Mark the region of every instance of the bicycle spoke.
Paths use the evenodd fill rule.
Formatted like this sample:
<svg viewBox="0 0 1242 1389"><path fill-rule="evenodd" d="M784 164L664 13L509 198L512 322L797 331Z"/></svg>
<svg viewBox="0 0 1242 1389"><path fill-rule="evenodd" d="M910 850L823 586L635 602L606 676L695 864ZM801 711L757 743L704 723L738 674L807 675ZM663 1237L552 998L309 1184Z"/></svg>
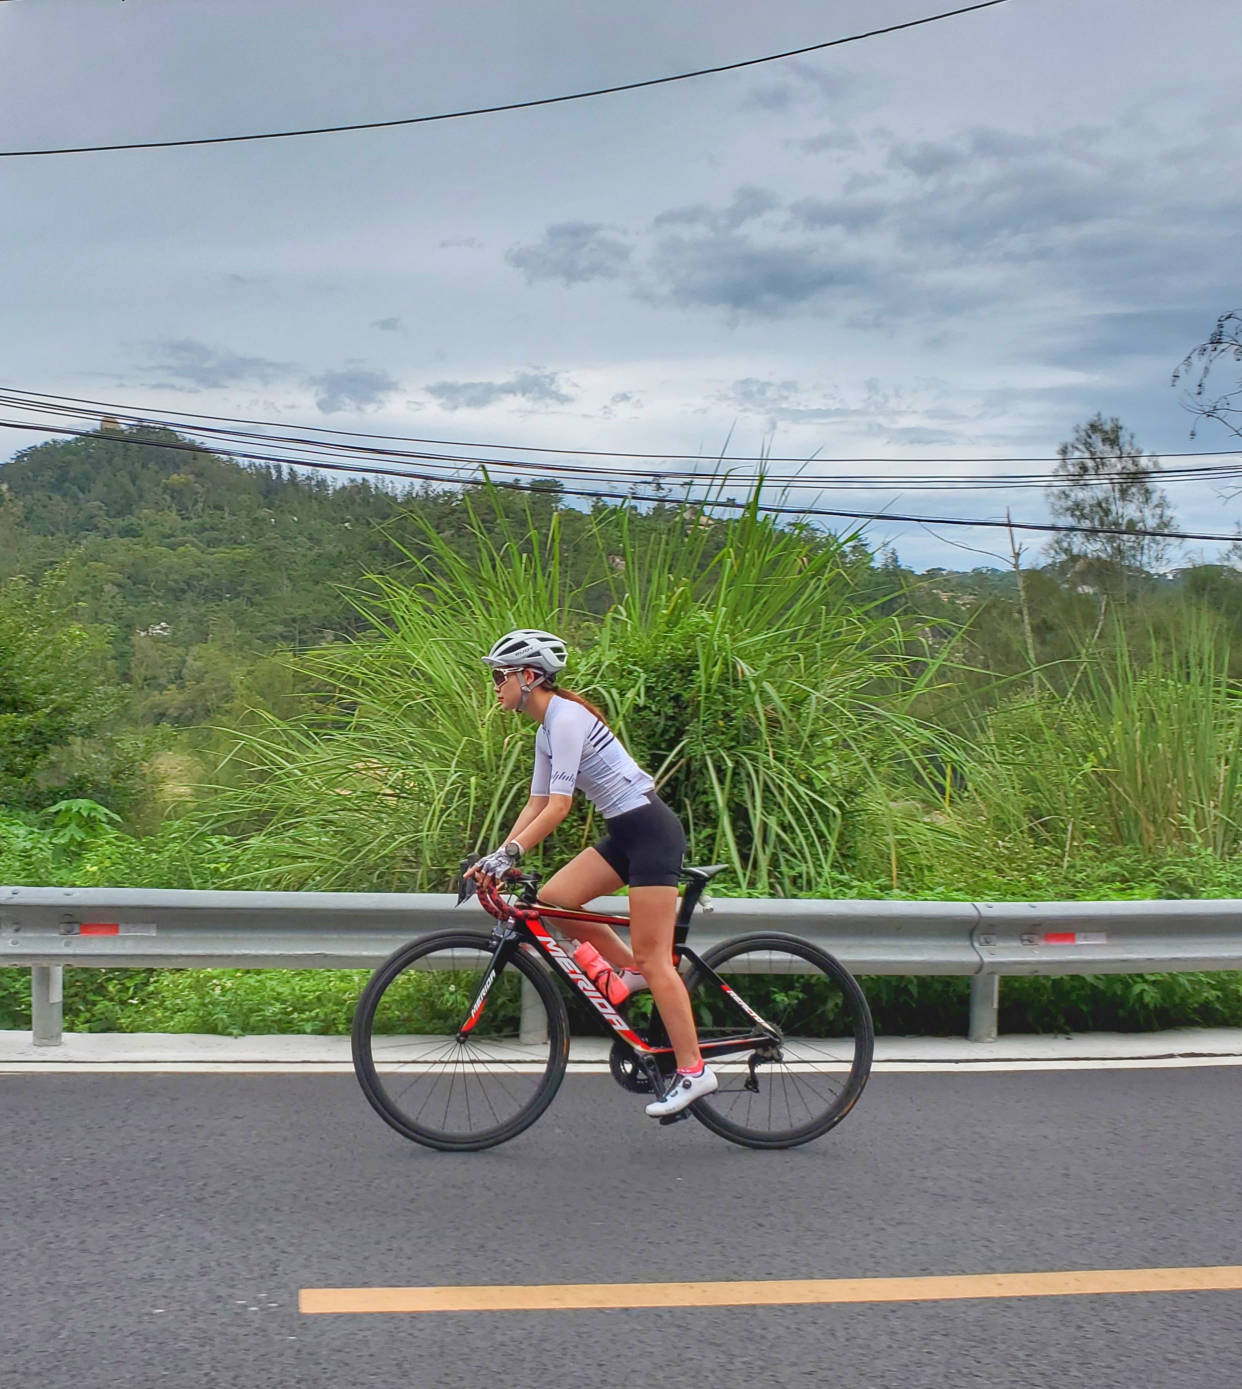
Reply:
<svg viewBox="0 0 1242 1389"><path fill-rule="evenodd" d="M407 1083L398 1092L398 1098L402 1098L407 1094L417 1085L424 1082L428 1075L434 1077L431 1082L432 1090L438 1084L444 1073L442 1068L438 1066L429 1068L420 1066L419 1070L413 1073L405 1072L404 1077ZM444 1061L448 1061L448 1053L446 1048ZM402 1071L398 1069L395 1074L402 1075Z"/></svg>
<svg viewBox="0 0 1242 1389"><path fill-rule="evenodd" d="M519 1103L517 1099L508 1089L500 1078L499 1073L492 1073L493 1077L496 1081L498 1087L515 1105Z"/></svg>

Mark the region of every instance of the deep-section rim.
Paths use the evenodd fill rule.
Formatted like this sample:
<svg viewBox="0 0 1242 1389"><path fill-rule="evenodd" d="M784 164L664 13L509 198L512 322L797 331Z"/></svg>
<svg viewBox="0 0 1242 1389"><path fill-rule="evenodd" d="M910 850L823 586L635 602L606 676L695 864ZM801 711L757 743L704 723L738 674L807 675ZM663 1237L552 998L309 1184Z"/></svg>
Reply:
<svg viewBox="0 0 1242 1389"><path fill-rule="evenodd" d="M443 1132L414 1122L389 1100L376 1066L371 1046L374 1015L389 986L419 958L432 952L454 948L471 949L490 956L493 948L490 936L480 932L449 930L426 935L401 947L375 970L362 992L354 1014L351 1041L355 1074L369 1103L391 1127L408 1139L442 1151L477 1151L510 1140L536 1121L553 1099L564 1077L570 1049L567 1011L550 972L536 955L517 947L504 968L514 969L533 985L543 1005L547 1021L547 1063L545 1072L530 1101L503 1123L468 1136Z"/></svg>
<svg viewBox="0 0 1242 1389"><path fill-rule="evenodd" d="M703 964L714 968L750 950L776 951L793 955L814 964L835 981L849 1003L855 1025L854 1050L849 1077L840 1095L820 1117L790 1130L765 1135L732 1122L713 1110L711 1096L692 1105L691 1114L709 1129L732 1142L754 1148L781 1148L797 1146L820 1137L842 1121L858 1101L870 1073L874 1047L874 1031L869 1007L860 986L848 970L828 952L806 940L779 932L762 932L731 938L702 953ZM687 980L693 1004L696 986L708 979L697 967Z"/></svg>

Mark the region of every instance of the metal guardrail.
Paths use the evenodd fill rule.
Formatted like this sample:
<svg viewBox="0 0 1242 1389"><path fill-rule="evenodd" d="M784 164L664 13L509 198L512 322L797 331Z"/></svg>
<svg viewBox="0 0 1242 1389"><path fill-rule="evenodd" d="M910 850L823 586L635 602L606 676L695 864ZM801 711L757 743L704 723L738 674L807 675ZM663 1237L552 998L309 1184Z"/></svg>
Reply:
<svg viewBox="0 0 1242 1389"><path fill-rule="evenodd" d="M820 943L856 974L968 976L972 979L969 1036L978 1042L996 1039L1000 976L1242 969L1242 901L990 903L718 898L691 927L691 943L701 950L734 935L757 930L782 930ZM472 903L456 909L446 894L305 893L0 887L0 964L32 968L32 1029L36 1043L56 1044L61 1040L63 967L204 967L323 968L372 967L406 941L443 927L490 927L491 921ZM626 898L599 899L603 910L625 913Z"/></svg>

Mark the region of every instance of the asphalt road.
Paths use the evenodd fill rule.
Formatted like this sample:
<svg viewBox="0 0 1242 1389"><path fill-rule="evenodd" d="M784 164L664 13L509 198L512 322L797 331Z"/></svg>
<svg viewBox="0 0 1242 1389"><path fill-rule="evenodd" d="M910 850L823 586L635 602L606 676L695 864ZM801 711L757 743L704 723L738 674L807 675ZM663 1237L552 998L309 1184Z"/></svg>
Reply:
<svg viewBox="0 0 1242 1389"><path fill-rule="evenodd" d="M1242 1292L1201 1292L893 1304L312 1316L298 1313L299 1288L326 1287L788 1279L1242 1264L1241 1068L874 1076L857 1110L832 1134L802 1149L767 1154L733 1147L692 1122L659 1129L606 1076L570 1076L550 1111L519 1140L479 1155L442 1155L402 1141L368 1109L350 1076L129 1075L1 1076L3 1204L0 1382L4 1389L278 1386L551 1389L589 1385L938 1387L942 1386L1236 1389L1242 1382Z"/></svg>

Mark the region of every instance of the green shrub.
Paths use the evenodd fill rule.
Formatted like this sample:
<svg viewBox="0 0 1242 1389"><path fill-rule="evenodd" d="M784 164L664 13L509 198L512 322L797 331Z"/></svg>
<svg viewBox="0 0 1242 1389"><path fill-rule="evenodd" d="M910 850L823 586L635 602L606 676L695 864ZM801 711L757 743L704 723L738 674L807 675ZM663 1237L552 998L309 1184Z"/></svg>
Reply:
<svg viewBox="0 0 1242 1389"><path fill-rule="evenodd" d="M71 1032L158 1032L240 1036L246 1034L347 1035L366 970L68 970L65 974L65 1028ZM1212 973L1003 978L1000 989L1000 1030L1004 1033L1054 1034L1090 1031L1142 1032L1180 1027L1242 1027L1242 973ZM879 1036L964 1036L969 1018L969 979L953 977L868 976L861 979ZM429 973L411 977L410 1015L429 1033L448 1032L460 1016L461 996L448 975ZM30 978L28 969L0 968L0 1029L30 1028ZM567 996L575 1035L607 1036L605 1025L582 999ZM504 1010L506 1023L517 1017L517 989L508 1000L498 995L489 1003ZM747 999L762 1009L766 995L764 983L755 980Z"/></svg>

